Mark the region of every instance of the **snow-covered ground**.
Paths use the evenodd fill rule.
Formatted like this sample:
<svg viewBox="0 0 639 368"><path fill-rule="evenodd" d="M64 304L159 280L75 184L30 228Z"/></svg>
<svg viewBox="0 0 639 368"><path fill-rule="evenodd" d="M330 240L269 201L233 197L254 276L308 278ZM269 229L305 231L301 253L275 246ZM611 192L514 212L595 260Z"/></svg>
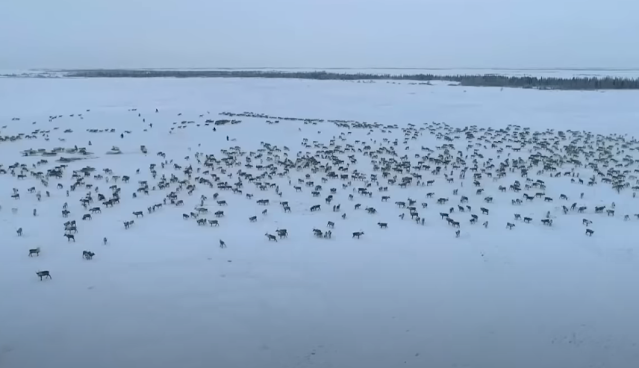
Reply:
<svg viewBox="0 0 639 368"><path fill-rule="evenodd" d="M544 180L546 189L499 192L498 187L526 181L517 170L496 181L484 175L480 181L485 193L477 195L470 169L463 181L451 166L436 175L429 170L412 171L435 183L430 187L390 185L370 162L389 155L372 158L362 143L374 149L393 146L399 157L406 154L414 167L429 147L436 158L448 142L453 157L460 151L468 167L492 159L494 164L537 153L532 144L515 153L516 142L496 143L501 153L487 143L469 149L464 133L449 133L450 143L429 131L447 133L429 123L444 122L455 128L470 126L499 129L514 123L540 132L548 128L637 136L639 93L631 91L587 92L526 90L329 81L237 79L4 79L0 85L0 136L24 134L36 137L0 142L0 162L8 173L0 175L0 368L51 367L157 367L531 367L633 367L639 365L639 294L638 223L639 203L630 187L618 193L598 178L594 187L572 183L569 176L552 177L531 167L529 178ZM197 176L237 183L238 169L256 176L266 172L255 167L215 165L207 175L195 155L199 153L225 157L221 150L236 146L246 153L241 162L269 142L280 161L330 148L332 138L342 149L353 144L354 151L337 154L343 166L355 159L347 171L380 176L369 198L356 192L366 181L322 180L326 173L293 168L285 175L257 180L275 185L263 191L244 177L242 195L195 182ZM94 153L89 159L69 163L61 179L48 178L48 188L29 172L24 180L11 175L9 165L24 163L29 171L45 173L59 164L56 157L22 156L24 149L72 148L76 145ZM341 128L332 123L305 124L300 121L237 117L241 124L214 127L203 122L228 118L217 114L224 111L261 113L282 117L355 120L397 126L401 129ZM194 193L176 192L185 206L166 205L149 214L146 208L162 202L179 184L153 190L161 176L189 179L183 170L191 164ZM224 211L217 228L182 218L199 207L202 194L209 212ZM67 195L73 171L88 166L96 169L84 182L94 188L79 187ZM78 201L90 191L102 212L83 222L84 209ZM417 224L394 202L414 199L424 225ZM113 184L121 188L120 204L107 208L96 200L99 192L110 198ZM539 198L513 207L510 200L542 191L554 201L546 202ZM94 178L106 168L132 179L127 183ZM450 217L461 223L459 239L439 214L455 207ZM63 222L77 220L76 243L66 241ZM265 151L250 164L274 165L278 174L284 171ZM299 179L322 185L321 196L313 197L305 184L296 192ZM331 239L313 237L313 227L326 232L328 220L335 223ZM609 151L620 160L626 154L638 159L636 150L618 146ZM274 234L277 229L288 229L289 237L270 243L264 233ZM615 202L615 216L594 213L594 206L610 206ZM468 196L472 212L458 213L461 195ZM560 211L575 202L589 208L583 213ZM416 138L403 143L407 124L415 124ZM530 225L513 219L515 213L534 218ZM145 180L152 190L131 197ZM37 270L50 270L52 279L38 280ZM594 170L575 168L586 182ZM591 220L592 237L585 236L584 218ZM83 249L95 252L93 260L82 260ZM553 227L539 223L549 210ZM331 188L337 188L331 205L324 204ZM28 249L41 247L39 257L28 257ZM288 201L292 213L284 213L279 201ZM65 201L71 213L67 219L60 215ZM120 148L121 155L105 155L114 145ZM229 205L220 207L212 197L215 193ZM160 150L172 163L161 167ZM89 133L87 129L112 129L116 132ZM480 216L478 224L470 225L471 213ZM20 200L11 198L12 188L19 189ZM256 204L257 199L270 199L268 207ZM447 205L437 205L437 198L450 198ZM156 164L157 178L151 177L150 165ZM323 209L310 213L309 207L318 203ZM351 237L356 230L365 232L361 239ZM136 220L126 231L122 221ZM480 206L490 209L490 215L481 215ZM453 184L444 178L453 169ZM378 213L367 214L365 207L374 207ZM567 163L559 171L569 171L574 167ZM492 205L484 202L486 195L494 198ZM388 192L378 192L378 186L388 186ZM144 211L138 219L131 212ZM330 209L340 203L339 213ZM506 230L507 221L517 225Z"/></svg>

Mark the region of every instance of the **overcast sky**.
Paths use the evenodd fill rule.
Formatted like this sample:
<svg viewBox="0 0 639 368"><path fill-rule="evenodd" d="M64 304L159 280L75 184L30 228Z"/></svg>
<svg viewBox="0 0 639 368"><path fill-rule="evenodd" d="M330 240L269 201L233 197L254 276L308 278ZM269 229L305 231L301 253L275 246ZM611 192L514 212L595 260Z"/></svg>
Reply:
<svg viewBox="0 0 639 368"><path fill-rule="evenodd" d="M639 67L639 0L0 0L0 69L42 68L227 67L479 67L543 68L562 67L597 67L626 68Z"/></svg>

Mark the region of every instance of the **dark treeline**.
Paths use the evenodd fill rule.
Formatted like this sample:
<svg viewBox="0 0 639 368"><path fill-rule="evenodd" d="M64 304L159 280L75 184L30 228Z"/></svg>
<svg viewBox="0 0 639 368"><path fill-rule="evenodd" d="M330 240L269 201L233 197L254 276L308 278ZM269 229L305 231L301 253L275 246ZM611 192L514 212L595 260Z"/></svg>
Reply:
<svg viewBox="0 0 639 368"><path fill-rule="evenodd" d="M359 80L385 80L426 82L431 81L445 81L456 82L463 86L527 88L540 89L569 90L588 90L639 89L639 79L605 77L601 78L587 77L561 78L549 77L508 76L485 74L487 75L445 75L423 74L400 74L396 75L386 74L352 73L337 73L322 71L263 71L241 70L74 70L66 72L68 77L100 78L151 78L158 77L191 78L196 77L203 78L275 78L354 81Z"/></svg>

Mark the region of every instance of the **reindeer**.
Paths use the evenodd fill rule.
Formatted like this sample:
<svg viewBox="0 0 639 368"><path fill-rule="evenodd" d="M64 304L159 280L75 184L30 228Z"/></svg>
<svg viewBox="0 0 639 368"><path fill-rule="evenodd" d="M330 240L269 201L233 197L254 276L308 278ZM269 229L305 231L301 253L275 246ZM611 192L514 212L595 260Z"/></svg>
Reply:
<svg viewBox="0 0 639 368"><path fill-rule="evenodd" d="M276 232L280 238L286 238L288 235L288 233L286 229L277 229Z"/></svg>
<svg viewBox="0 0 639 368"><path fill-rule="evenodd" d="M358 237L357 238L359 239L361 235L364 235L364 232L363 231L359 231L357 232L353 232L353 234L352 238Z"/></svg>
<svg viewBox="0 0 639 368"><path fill-rule="evenodd" d="M277 237L274 235L273 235L266 233L265 235L268 239L268 241L273 241L277 242Z"/></svg>
<svg viewBox="0 0 639 368"><path fill-rule="evenodd" d="M47 278L52 279L52 278L49 271L37 271L36 273L42 282L43 278Z"/></svg>

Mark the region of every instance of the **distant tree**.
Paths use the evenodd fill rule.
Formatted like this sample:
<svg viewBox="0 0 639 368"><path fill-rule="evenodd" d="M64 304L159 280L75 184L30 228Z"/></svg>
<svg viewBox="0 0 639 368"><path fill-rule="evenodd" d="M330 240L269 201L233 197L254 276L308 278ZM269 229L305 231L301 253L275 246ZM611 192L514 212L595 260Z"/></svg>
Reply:
<svg viewBox="0 0 639 368"><path fill-rule="evenodd" d="M489 74L481 75L444 75L422 74L400 74L396 75L363 73L338 73L322 71L307 72L303 71L286 72L282 71L228 70L74 70L67 73L67 77L100 78L189 78L194 77L203 78L275 78L298 79L329 80L359 81L392 80L428 82L437 80L455 82L463 86L488 87L499 87L539 89L574 90L639 89L639 79L611 77L596 78L592 77L581 77L565 78L525 76L521 77Z"/></svg>

